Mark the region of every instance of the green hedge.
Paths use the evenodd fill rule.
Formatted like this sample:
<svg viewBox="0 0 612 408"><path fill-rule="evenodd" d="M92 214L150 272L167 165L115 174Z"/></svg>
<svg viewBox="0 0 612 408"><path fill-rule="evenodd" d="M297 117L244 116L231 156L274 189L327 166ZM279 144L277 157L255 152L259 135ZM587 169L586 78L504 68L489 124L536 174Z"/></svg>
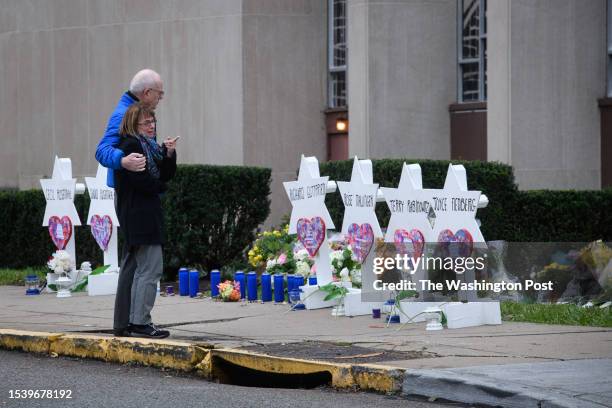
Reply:
<svg viewBox="0 0 612 408"><path fill-rule="evenodd" d="M250 167L197 165L181 165L164 198L164 203L168 241L165 250L165 264L172 269L183 265L195 265L207 270L220 267L240 257L254 239L256 227L265 221L270 211L270 191L271 169Z"/></svg>
<svg viewBox="0 0 612 408"><path fill-rule="evenodd" d="M252 242L257 226L265 221L269 213L269 201L271 170L263 168L224 166L179 165L176 175L164 197L163 203L165 212L167 244L163 250L166 270L173 270L182 265L196 266L208 270L240 257L247 246ZM46 203L41 190L13 191L0 191L0 221L8 233L0 236L0 267L15 268L44 265L47 259L55 249L47 229L41 226ZM94 240L87 225L76 228L77 263L87 260L98 266L102 261L102 254ZM85 224L90 198L85 194L76 196L75 203L81 221Z"/></svg>
<svg viewBox="0 0 612 408"><path fill-rule="evenodd" d="M469 189L482 191L489 198L489 204L486 208L478 210L477 216L482 222L481 229L486 240L503 240L515 242L536 242L540 241L563 242L585 242L599 239L612 240L612 190L592 191L518 191L511 166L494 162L466 161L452 161L453 164L463 164L466 169ZM403 163L420 163L424 188L443 188L450 161L399 159L372 160L374 181L382 187L397 187L401 173ZM350 181L353 160L323 163L320 168L321 175L330 176L330 180L341 181ZM339 192L327 195L326 202L333 220L337 228L341 228L344 209ZM381 227L388 225L390 214L386 203L378 203L376 210Z"/></svg>
<svg viewBox="0 0 612 408"><path fill-rule="evenodd" d="M506 216L511 227L508 241L519 242L588 242L600 239L607 241L612 241L612 189L608 188L600 191L558 191L542 190L522 191L517 194L512 206L507 209Z"/></svg>

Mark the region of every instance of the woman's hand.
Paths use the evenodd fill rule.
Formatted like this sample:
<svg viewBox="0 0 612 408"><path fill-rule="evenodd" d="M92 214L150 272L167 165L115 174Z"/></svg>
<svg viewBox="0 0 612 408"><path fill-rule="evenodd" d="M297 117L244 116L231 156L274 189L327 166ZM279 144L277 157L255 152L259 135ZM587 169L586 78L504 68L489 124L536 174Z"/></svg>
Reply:
<svg viewBox="0 0 612 408"><path fill-rule="evenodd" d="M172 155L176 149L176 143L180 137L181 136L178 136L174 138L166 138L163 143L167 150L167 155L168 157L172 157Z"/></svg>

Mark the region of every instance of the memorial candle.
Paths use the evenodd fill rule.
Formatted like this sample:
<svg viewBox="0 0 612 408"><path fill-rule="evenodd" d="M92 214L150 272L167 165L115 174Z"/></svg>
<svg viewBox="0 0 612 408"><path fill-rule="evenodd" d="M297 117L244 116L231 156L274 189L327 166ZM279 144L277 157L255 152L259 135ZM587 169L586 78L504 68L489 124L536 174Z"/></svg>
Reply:
<svg viewBox="0 0 612 408"><path fill-rule="evenodd" d="M257 299L257 277L256 272L252 271L247 274L247 285L248 289L247 296L248 301L256 301Z"/></svg>
<svg viewBox="0 0 612 408"><path fill-rule="evenodd" d="M178 273L179 283L179 295L182 296L187 296L189 293L189 284L188 269L184 267L183 267L181 268L180 268Z"/></svg>
<svg viewBox="0 0 612 408"><path fill-rule="evenodd" d="M211 285L211 297L215 297L219 296L219 291L218 286L220 283L221 276L220 275L220 271L215 269L211 271L211 279L210 277Z"/></svg>
<svg viewBox="0 0 612 408"><path fill-rule="evenodd" d="M267 273L263 273L261 277L261 283L262 289L261 300L264 302L268 302L272 300L271 275Z"/></svg>
<svg viewBox="0 0 612 408"><path fill-rule="evenodd" d="M196 296L199 291L199 271L194 269L193 269L189 271L189 296L193 298L193 297L197 297Z"/></svg>
<svg viewBox="0 0 612 408"><path fill-rule="evenodd" d="M241 300L245 299L246 293L246 279L243 271L237 271L234 276L234 280L240 284L240 292Z"/></svg>
<svg viewBox="0 0 612 408"><path fill-rule="evenodd" d="M284 302L284 279L283 275L279 274L275 274L274 277L274 302L276 303L280 303Z"/></svg>

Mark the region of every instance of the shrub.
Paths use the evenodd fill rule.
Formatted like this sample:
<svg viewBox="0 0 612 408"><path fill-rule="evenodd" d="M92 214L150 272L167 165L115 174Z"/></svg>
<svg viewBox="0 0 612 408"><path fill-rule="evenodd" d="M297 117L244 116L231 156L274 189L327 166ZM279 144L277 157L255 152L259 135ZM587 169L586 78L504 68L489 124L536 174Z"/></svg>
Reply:
<svg viewBox="0 0 612 408"><path fill-rule="evenodd" d="M165 267L175 269L183 265L195 266L208 271L222 266L244 256L245 251L255 237L255 231L259 224L264 222L270 211L270 192L271 170L267 168L232 166L190 165L181 165L166 194L163 201L165 212L167 243L164 256Z"/></svg>

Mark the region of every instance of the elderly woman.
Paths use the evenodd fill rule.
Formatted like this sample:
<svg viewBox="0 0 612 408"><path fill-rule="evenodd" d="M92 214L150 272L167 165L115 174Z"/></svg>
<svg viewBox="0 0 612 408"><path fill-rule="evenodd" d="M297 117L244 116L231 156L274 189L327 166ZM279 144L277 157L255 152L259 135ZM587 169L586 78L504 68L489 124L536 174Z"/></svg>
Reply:
<svg viewBox="0 0 612 408"><path fill-rule="evenodd" d="M156 122L154 111L139 103L130 106L121 123L119 131L121 138L118 148L122 150L126 156L132 153L141 153L146 159L145 171L134 172L123 169L115 171L115 184L117 199L117 209L120 227L125 239L125 245L115 302L114 331L116 335L127 335L152 338L164 338L170 335L168 331L159 329L152 323L151 313L156 297L157 286L163 271L162 245L164 241L163 234L163 215L160 196L166 189L166 182L172 178L176 170L176 142L178 138L166 139L161 147L155 140Z"/></svg>

